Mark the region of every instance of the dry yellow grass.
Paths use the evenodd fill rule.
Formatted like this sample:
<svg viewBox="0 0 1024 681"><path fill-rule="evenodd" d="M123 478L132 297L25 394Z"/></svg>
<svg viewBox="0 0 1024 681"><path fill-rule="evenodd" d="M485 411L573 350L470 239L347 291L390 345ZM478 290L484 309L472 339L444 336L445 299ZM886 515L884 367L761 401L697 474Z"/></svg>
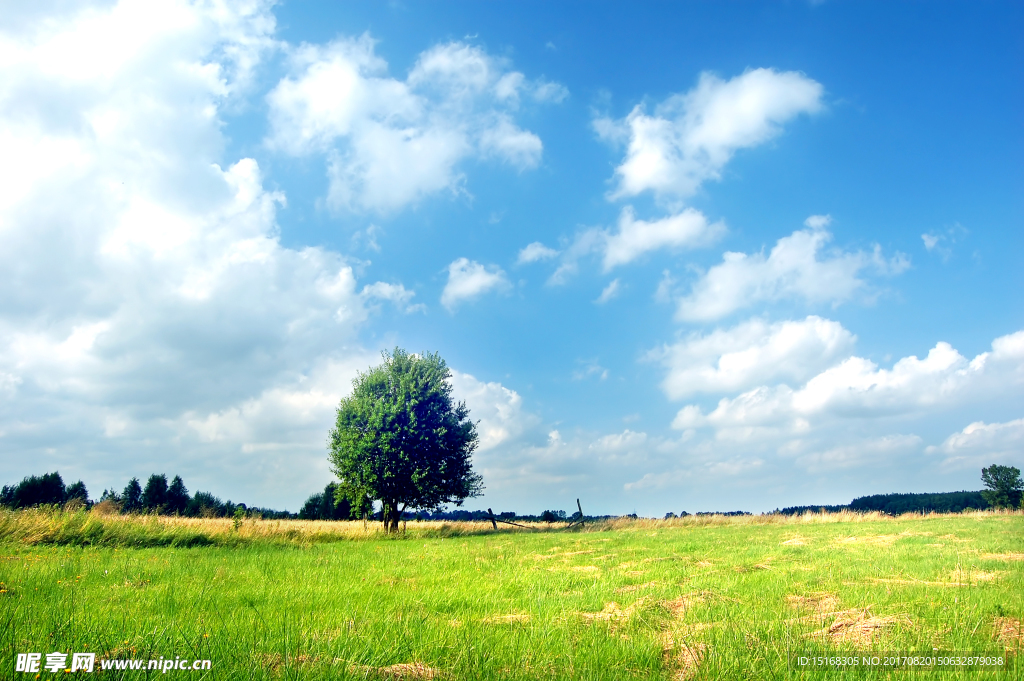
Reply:
<svg viewBox="0 0 1024 681"><path fill-rule="evenodd" d="M135 530L143 529L150 534L188 532L214 540L269 541L307 543L381 538L384 534L380 524L372 521L270 520L247 518L237 526L232 518L193 518L145 515L112 515L109 507L99 504L90 511L62 512L49 509L31 509L16 511L0 511L0 535L27 544L54 542L53 537L71 525L100 524L111 534L130 534ZM810 513L798 516L767 515L755 516L691 516L661 520L622 518L589 522L577 531L584 532L648 532L659 529L722 526L798 525L845 523L885 523L919 517L941 517L940 514L912 514L896 517L875 513L856 513L845 511L836 513ZM413 537L462 536L495 533L488 521L410 521L401 525L401 536ZM524 527L500 526L499 533L506 534L556 532L565 529L564 523L524 522ZM879 534L865 537L850 536L839 541L842 545L887 545L902 535ZM983 518L1024 514L1024 511L977 511L956 515L968 518ZM980 558L994 560L1024 560L1024 553L987 553ZM561 547L554 547L550 556L570 556L582 553L578 551L559 554ZM798 535L782 543L797 546L805 540ZM698 561L697 566L711 567L710 561Z"/></svg>
<svg viewBox="0 0 1024 681"><path fill-rule="evenodd" d="M870 614L870 606L862 609L855 608L843 613L834 613L838 616L831 625L819 631L806 634L807 638L827 639L834 644L848 643L860 646L871 645L883 630L897 623L912 627L912 621L904 614L885 616L874 616Z"/></svg>
<svg viewBox="0 0 1024 681"><path fill-rule="evenodd" d="M994 623L994 636L998 641L1004 645L1006 651L1019 651L1024 645L1024 631L1021 620L1017 618L1005 617L996 617Z"/></svg>

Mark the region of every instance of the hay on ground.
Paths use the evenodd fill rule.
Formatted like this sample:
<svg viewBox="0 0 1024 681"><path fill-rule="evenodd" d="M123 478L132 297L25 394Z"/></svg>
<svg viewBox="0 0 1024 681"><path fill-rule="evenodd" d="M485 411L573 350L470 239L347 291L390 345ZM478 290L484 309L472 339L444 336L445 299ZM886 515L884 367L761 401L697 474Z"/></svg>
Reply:
<svg viewBox="0 0 1024 681"><path fill-rule="evenodd" d="M1017 561L1024 561L1024 553L988 553L980 555L980 558L984 560Z"/></svg>
<svg viewBox="0 0 1024 681"><path fill-rule="evenodd" d="M1024 631L1021 620L1017 618L1003 617L997 617L994 621L994 638L1004 645L1006 651L1017 651L1024 647Z"/></svg>
<svg viewBox="0 0 1024 681"><path fill-rule="evenodd" d="M504 615L494 615L481 619L482 623L497 624L510 624L520 622L529 622L532 616L528 613L512 613Z"/></svg>
<svg viewBox="0 0 1024 681"><path fill-rule="evenodd" d="M375 667L367 665L351 665L350 671L357 674L361 674L367 678L381 678L399 680L424 680L437 679L441 677L441 671L418 662L411 663L401 663L383 667Z"/></svg>
<svg viewBox="0 0 1024 681"><path fill-rule="evenodd" d="M708 648L707 644L700 642L689 643L681 640L680 632L673 633L667 632L663 637L663 653L666 666L673 670L672 681L687 681L695 677L704 658Z"/></svg>
<svg viewBox="0 0 1024 681"><path fill-rule="evenodd" d="M897 623L908 625L912 624L907 615L874 616L870 614L869 608L851 610L842 614L829 626L820 631L807 634L807 638L823 638L836 644L845 643L851 643L855 645L867 645L872 643L881 631Z"/></svg>
<svg viewBox="0 0 1024 681"><path fill-rule="evenodd" d="M787 595L786 600L790 607L803 611L811 610L817 615L821 615L827 613L835 612L839 604L839 600L835 595L825 592L817 592L806 595Z"/></svg>

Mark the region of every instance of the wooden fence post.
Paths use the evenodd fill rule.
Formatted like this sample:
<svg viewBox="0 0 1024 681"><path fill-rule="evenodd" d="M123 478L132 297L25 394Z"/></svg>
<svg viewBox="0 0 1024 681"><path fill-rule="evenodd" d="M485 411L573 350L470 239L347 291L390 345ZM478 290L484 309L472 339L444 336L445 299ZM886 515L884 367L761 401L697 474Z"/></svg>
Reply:
<svg viewBox="0 0 1024 681"><path fill-rule="evenodd" d="M577 504L580 515L580 522L581 526L585 524L584 522L584 518L579 498L577 498Z"/></svg>
<svg viewBox="0 0 1024 681"><path fill-rule="evenodd" d="M488 511L489 519L491 521L493 529L497 531L497 525L493 512L490 507L486 510Z"/></svg>

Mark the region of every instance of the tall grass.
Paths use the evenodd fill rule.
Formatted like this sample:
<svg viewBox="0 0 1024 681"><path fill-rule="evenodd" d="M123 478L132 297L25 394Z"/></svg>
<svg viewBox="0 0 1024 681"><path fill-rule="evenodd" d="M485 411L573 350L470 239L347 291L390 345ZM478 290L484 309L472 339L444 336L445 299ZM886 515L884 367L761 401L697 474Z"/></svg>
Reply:
<svg viewBox="0 0 1024 681"><path fill-rule="evenodd" d="M246 521L235 531L231 520L95 516L85 512L35 511L0 516L0 664L10 665L18 652L95 651L102 658L177 656L214 660L206 679L717 679L835 678L832 672L794 672L789 658L794 651L986 650L1003 652L1020 673L1012 631L1024 614L1024 522L1020 513L979 513L944 516L709 517L589 523L583 531L494 531L486 523L409 523L402 542L358 522ZM913 681L990 678L977 672L917 672ZM854 678L905 678L905 671ZM103 678L141 678L122 671Z"/></svg>
<svg viewBox="0 0 1024 681"><path fill-rule="evenodd" d="M301 545L358 540L444 538L476 535L562 532L567 529L565 523L527 522L521 527L500 524L496 532L488 521L411 521L401 524L398 535L384 535L380 523L358 521L265 520L250 517L238 524L231 518L194 518L148 515L114 515L93 511L46 507L13 511L0 508L0 540L28 545L133 547L247 546L254 544L284 544ZM990 511L953 514L910 514L894 517L875 512L808 513L794 516L772 515L733 516L715 515L663 519L603 519L568 528L569 532L643 532L652 530L726 527L801 526L821 524L897 524L911 519L936 520L944 518L981 519L1024 515L1022 511Z"/></svg>

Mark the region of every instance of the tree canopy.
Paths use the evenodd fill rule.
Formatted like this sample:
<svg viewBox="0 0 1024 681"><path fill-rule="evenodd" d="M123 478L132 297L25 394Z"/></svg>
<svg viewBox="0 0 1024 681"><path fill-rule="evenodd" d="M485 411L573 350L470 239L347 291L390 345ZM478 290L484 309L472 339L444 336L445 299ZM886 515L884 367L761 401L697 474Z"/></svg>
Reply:
<svg viewBox="0 0 1024 681"><path fill-rule="evenodd" d="M329 457L333 471L341 482L341 492L353 501L368 497L382 503L382 520L387 530L396 530L401 514L407 509L435 509L446 503L460 505L465 498L478 496L483 488L480 476L472 471L471 456L477 447L478 435L465 403L453 400L449 368L438 354L414 355L396 347L393 353L383 353L383 363L359 375L353 382L353 393L340 401L335 427L328 437Z"/></svg>
<svg viewBox="0 0 1024 681"><path fill-rule="evenodd" d="M1024 490L1024 484L1021 480L1019 469L1011 466L993 465L982 469L982 480L987 488L982 494L991 506L998 508L1003 507L1015 508L1021 504L1022 490Z"/></svg>

